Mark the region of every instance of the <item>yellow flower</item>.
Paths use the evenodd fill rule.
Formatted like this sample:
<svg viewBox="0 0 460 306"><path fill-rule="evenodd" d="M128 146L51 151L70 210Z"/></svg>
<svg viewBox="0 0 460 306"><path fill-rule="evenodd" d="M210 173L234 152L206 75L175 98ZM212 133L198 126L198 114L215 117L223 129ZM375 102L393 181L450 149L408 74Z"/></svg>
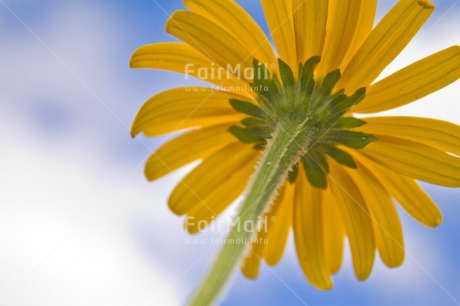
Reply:
<svg viewBox="0 0 460 306"><path fill-rule="evenodd" d="M193 233L200 231L197 221L210 222L244 192L260 157L276 136L278 126L289 126L294 121L301 130L294 141L298 143L295 165L289 165L280 184L276 185L278 196L264 213L268 224L261 226L257 236L268 243L253 243L241 269L247 277L256 278L261 260L272 266L278 263L292 227L299 262L308 280L316 287L323 290L332 288L331 274L337 273L341 266L345 236L350 245L355 273L358 279L365 280L372 270L376 249L387 267L400 266L404 259L404 245L402 229L393 198L413 217L426 226L435 227L441 223L442 217L437 207L415 180L450 187L460 187L460 127L451 123L430 119L411 117L369 117L358 119L352 115L376 113L405 105L445 87L460 78L460 47L453 46L412 64L380 81L374 81L406 46L433 12L435 6L428 0L400 0L373 29L377 0L286 0L261 0L277 53L273 50L265 34L253 19L233 0L183 0L190 11L177 11L170 17L165 30L185 43L172 42L147 45L135 51L131 61L131 67L171 70L207 81L219 88L183 87L160 93L146 102L135 119L132 130L133 135L155 136L183 130L187 131L158 149L147 162L145 173L149 180L154 180L196 160L203 160L174 190L169 200L169 207L175 214L187 216L187 230ZM280 165L288 165L291 160L280 160Z"/></svg>

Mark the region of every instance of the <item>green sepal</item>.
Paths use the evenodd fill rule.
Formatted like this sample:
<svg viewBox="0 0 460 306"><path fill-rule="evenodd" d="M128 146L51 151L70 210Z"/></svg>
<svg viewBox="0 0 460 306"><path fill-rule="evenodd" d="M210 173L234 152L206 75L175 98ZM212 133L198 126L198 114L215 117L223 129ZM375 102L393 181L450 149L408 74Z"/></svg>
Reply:
<svg viewBox="0 0 460 306"><path fill-rule="evenodd" d="M238 139L244 143L248 143L259 142L265 141L270 136L267 133L266 129L261 127L252 127L246 128L238 126L232 126L228 131Z"/></svg>
<svg viewBox="0 0 460 306"><path fill-rule="evenodd" d="M339 80L341 76L340 70L338 69L327 74L323 81L323 82L320 87L323 93L329 95L332 91L332 90L335 86Z"/></svg>
<svg viewBox="0 0 460 306"><path fill-rule="evenodd" d="M254 59L253 63L254 77L253 81L253 85L257 86L262 85L267 85L266 83L270 78L270 74L266 65L262 64L256 59Z"/></svg>
<svg viewBox="0 0 460 306"><path fill-rule="evenodd" d="M289 65L280 59L278 59L279 68L280 74L281 79L285 87L286 86L293 86L294 84L294 76L293 72L289 66Z"/></svg>
<svg viewBox="0 0 460 306"><path fill-rule="evenodd" d="M246 127L262 127L266 125L266 121L252 117L249 117L242 120L241 121L242 124Z"/></svg>
<svg viewBox="0 0 460 306"><path fill-rule="evenodd" d="M259 141L261 142L257 142L253 147L253 149L258 150L256 151L261 151L265 149L267 145L267 142L265 141Z"/></svg>
<svg viewBox="0 0 460 306"><path fill-rule="evenodd" d="M343 89L340 90L334 93L334 94L330 97L334 99L336 97L340 95L345 95L345 90Z"/></svg>
<svg viewBox="0 0 460 306"><path fill-rule="evenodd" d="M299 169L298 164L295 164L291 170L288 174L288 180L292 185L295 182L297 178L299 173Z"/></svg>
<svg viewBox="0 0 460 306"><path fill-rule="evenodd" d="M273 96L277 96L281 97L282 93L284 90L282 82L276 73L274 75L271 81L270 86L273 86L270 88L273 88ZM276 102L276 97L275 100Z"/></svg>
<svg viewBox="0 0 460 306"><path fill-rule="evenodd" d="M360 127L366 124L366 121L353 117L344 117L340 119L337 125L337 127L344 128L353 128Z"/></svg>
<svg viewBox="0 0 460 306"><path fill-rule="evenodd" d="M363 87L364 88L360 88L357 90L355 92L352 96L349 97L351 105L352 106L359 104L359 103L365 98L367 89Z"/></svg>
<svg viewBox="0 0 460 306"><path fill-rule="evenodd" d="M321 57L320 56L316 56L309 59L305 64L300 66L299 71L299 80L298 89L300 93L304 95L304 97L310 97L315 87L314 72L316 67L320 61Z"/></svg>
<svg viewBox="0 0 460 306"><path fill-rule="evenodd" d="M357 166L352 156L350 155L346 152L342 150L332 146L326 149L327 154L337 162L342 165L355 169L357 168Z"/></svg>
<svg viewBox="0 0 460 306"><path fill-rule="evenodd" d="M232 107L238 112L258 118L264 119L265 117L265 113L262 109L257 106L253 104L248 102L235 99L230 99L229 101Z"/></svg>
<svg viewBox="0 0 460 306"><path fill-rule="evenodd" d="M334 139L338 143L354 149L362 149L372 142L376 141L377 139L375 136L361 132L352 131L346 130L340 130L333 134Z"/></svg>
<svg viewBox="0 0 460 306"><path fill-rule="evenodd" d="M356 91L353 95L348 97L344 96L347 98L340 97L340 99L335 100L333 104L332 105L333 113L340 116L350 110L351 107L359 103L365 96L366 90L365 88L361 88Z"/></svg>
<svg viewBox="0 0 460 306"><path fill-rule="evenodd" d="M313 156L308 155L303 157L302 161L305 173L310 184L315 187L321 189L327 189L327 175L329 171L329 167L327 162L323 156L317 154Z"/></svg>
<svg viewBox="0 0 460 306"><path fill-rule="evenodd" d="M277 75L275 74L271 76L269 71L266 65L260 65L258 60L254 59L253 63L254 77L251 87L258 92L263 99L260 100L261 103L265 104L268 108L274 99L275 101L280 94L280 90L282 87ZM267 88L267 90L264 89Z"/></svg>
<svg viewBox="0 0 460 306"><path fill-rule="evenodd" d="M317 111L316 111L319 121L326 125L330 125L332 123L336 123L340 117L344 113L341 110L346 103L348 97L343 94L337 94L325 101L323 106L319 106Z"/></svg>

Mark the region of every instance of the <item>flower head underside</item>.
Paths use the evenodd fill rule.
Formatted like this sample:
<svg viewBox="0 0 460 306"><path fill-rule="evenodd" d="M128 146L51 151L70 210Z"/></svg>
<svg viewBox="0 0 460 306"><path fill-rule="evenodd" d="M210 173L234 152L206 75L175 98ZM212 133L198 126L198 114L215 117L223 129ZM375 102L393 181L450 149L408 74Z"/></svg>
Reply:
<svg viewBox="0 0 460 306"><path fill-rule="evenodd" d="M375 249L388 267L399 267L405 258L402 228L394 200L411 216L426 226L435 227L441 223L442 217L438 207L420 187L417 180L448 187L460 187L460 126L440 120L403 116L372 116L368 115L407 105L460 79L460 47L452 46L420 60L389 76L376 81L384 69L398 56L420 29L434 10L434 5L428 0L400 0L374 28L377 0L313 0L261 0L277 53L267 36L246 11L233 0L184 0L189 10L176 11L169 19L166 30L183 42L155 43L138 48L131 60L131 67L169 70L210 82L214 87L204 88L196 86L182 87L163 92L149 99L140 110L133 124L132 135L155 136L186 131L160 147L148 160L145 171L148 180L155 180L197 160L202 161L176 186L169 199L169 207L175 214L209 224L246 191L242 207L249 208L254 220L260 212L266 220L277 220L246 237L267 239L267 244L251 244L242 266L243 273L248 277L257 277L261 260L272 266L279 263L292 228L298 260L306 277L318 289L331 289L331 275L339 271L342 263L345 240L349 244L356 277L361 280L368 279L375 260ZM186 222L186 230L192 233L201 231L195 223ZM227 262L241 258L228 255ZM264 194L259 197L252 190L258 190Z"/></svg>

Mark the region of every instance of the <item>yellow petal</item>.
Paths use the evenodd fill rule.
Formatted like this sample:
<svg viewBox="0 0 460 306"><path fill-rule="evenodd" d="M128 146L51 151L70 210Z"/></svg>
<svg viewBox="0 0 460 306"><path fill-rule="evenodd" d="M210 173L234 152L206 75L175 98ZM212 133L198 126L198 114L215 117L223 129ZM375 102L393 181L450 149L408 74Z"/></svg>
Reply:
<svg viewBox="0 0 460 306"><path fill-rule="evenodd" d="M429 227L435 227L442 223L442 216L440 210L429 196L419 185L415 180L398 174L392 171L378 165L358 153L353 156L362 161L373 173L383 185L388 192L402 207L406 211L416 220Z"/></svg>
<svg viewBox="0 0 460 306"><path fill-rule="evenodd" d="M296 249L298 258L303 271L310 283L317 288L323 290L327 290L333 287L326 255L323 223L322 194L321 190L312 187L307 181L303 172L301 170L296 181L295 206L293 225Z"/></svg>
<svg viewBox="0 0 460 306"><path fill-rule="evenodd" d="M383 166L398 173L417 179L438 185L450 187L460 187L460 158L451 155L419 143L387 136L378 136L378 140L370 144L360 151L365 156Z"/></svg>
<svg viewBox="0 0 460 306"><path fill-rule="evenodd" d="M277 206L273 221L270 225L268 232L266 249L265 252L264 257L268 265L273 266L277 264L282 257L287 241L292 224L292 220L294 203L294 192L295 184L286 183L283 193L279 192L281 197L280 202ZM267 221L271 221L269 216Z"/></svg>
<svg viewBox="0 0 460 306"><path fill-rule="evenodd" d="M245 77L245 69L252 68L252 64L254 58L245 46L232 35L218 25L206 18L193 12L180 10L173 13L167 23L166 27L166 31L171 34L190 45L214 62L228 69L239 71L239 78L242 79ZM248 81L251 81L251 78L244 78Z"/></svg>
<svg viewBox="0 0 460 306"><path fill-rule="evenodd" d="M131 68L143 68L167 70L184 74L186 80L191 76L203 80L240 95L253 98L254 94L250 89L249 84L230 73L225 68L218 65L201 53L189 45L181 43L172 42L168 43L159 43L146 45L136 50L132 57L130 62Z"/></svg>
<svg viewBox="0 0 460 306"><path fill-rule="evenodd" d="M322 57L317 69L317 74L319 77L323 77L328 73L340 67L340 65L346 54L354 36L356 29L358 23L362 0L329 0L329 5L326 32L325 45L322 53Z"/></svg>
<svg viewBox="0 0 460 306"><path fill-rule="evenodd" d="M359 128L359 130L369 134L390 136L415 141L438 149L444 151L460 155L460 126L449 122L439 120L415 117L373 117L363 119L368 123Z"/></svg>
<svg viewBox="0 0 460 306"><path fill-rule="evenodd" d="M222 91L200 89L199 91L189 91L190 88L177 88L167 91L165 91L153 97L146 102L140 110L133 123L131 134L134 136L142 132L147 136L155 136L178 131L192 127L200 126L203 127L227 123L233 123L241 120L244 116L236 112L229 103L229 99L242 99L237 95Z"/></svg>
<svg viewBox="0 0 460 306"><path fill-rule="evenodd" d="M280 59L287 63L296 75L298 68L298 64L296 50L296 46L292 7L292 1L266 0L261 0L269 28L278 52Z"/></svg>
<svg viewBox="0 0 460 306"><path fill-rule="evenodd" d="M312 0L308 1L298 0L293 0L293 4L294 20L297 51L297 55L299 63L304 63L313 56L320 56L323 50L326 33L326 26L328 11L328 0Z"/></svg>
<svg viewBox="0 0 460 306"><path fill-rule="evenodd" d="M199 14L207 18L217 24L228 32L236 37L250 52L259 62L267 64L268 68L277 66L277 58L271 45L269 40L266 36L263 31L250 15L240 6L235 1L231 0L210 1L208 0L185 0L184 4L194 12Z"/></svg>
<svg viewBox="0 0 460 306"><path fill-rule="evenodd" d="M190 211L201 203L217 216L217 212L210 208L206 203L205 199L217 188L224 184L235 175L236 172L244 166L249 164L257 153L251 146L237 142L224 147L204 160L200 165L193 170L176 186L169 199L169 207L176 215L182 215ZM243 181L247 178L239 178Z"/></svg>
<svg viewBox="0 0 460 306"><path fill-rule="evenodd" d="M364 200L367 204L373 223L374 232L376 237L376 245L383 262L389 267L398 267L403 263L405 254L403 236L401 223L396 209L390 197L384 188L371 172L364 166L358 163L358 169L351 169L347 168L347 172L359 188Z"/></svg>
<svg viewBox="0 0 460 306"><path fill-rule="evenodd" d="M149 181L155 180L171 172L196 160L205 158L224 146L238 140L228 132L231 125L225 124L196 130L184 134L162 145L148 160L145 169L145 174Z"/></svg>
<svg viewBox="0 0 460 306"><path fill-rule="evenodd" d="M341 66L342 72L346 67L356 52L361 46L371 32L373 28L377 9L377 0L366 0L361 2L361 6L360 11L359 18L355 33L352 41L344 59L343 60Z"/></svg>
<svg viewBox="0 0 460 306"><path fill-rule="evenodd" d="M249 249L248 253L244 259L241 265L241 273L248 278L252 279L256 279L259 274L260 267L260 263L262 259L259 255L264 247L264 244L252 244ZM265 239L263 235L259 236L257 236L258 238L256 239Z"/></svg>
<svg viewBox="0 0 460 306"><path fill-rule="evenodd" d="M285 187L283 186L278 190L278 195L268 211L264 215L262 219L262 224L258 230L256 237L251 244L249 251L244 260L241 269L243 274L247 277L252 279L257 278L259 272L261 260L265 257L269 248L274 248L275 246L268 238L270 231L273 231L273 227L278 220L276 216L280 209L279 209L284 198ZM270 243L272 246L268 247ZM293 203L290 204L293 206Z"/></svg>
<svg viewBox="0 0 460 306"><path fill-rule="evenodd" d="M369 276L373 266L375 255L375 238L369 211L367 205L364 201L359 190L346 172L341 168L343 167L330 160L330 174L328 177L328 183L335 198L336 208L341 214L345 232L348 238L351 250L354 269L356 275L359 280L366 280Z"/></svg>
<svg viewBox="0 0 460 306"><path fill-rule="evenodd" d="M253 243L250 247L248 253L242 262L241 271L245 277L252 279L256 279L258 276L260 268L260 265L265 247L265 243ZM260 232L255 240L259 241L265 241L266 237L266 232Z"/></svg>
<svg viewBox="0 0 460 306"><path fill-rule="evenodd" d="M334 203L336 200L329 189L324 192L323 204L324 206L324 226L326 249L329 267L332 274L338 273L341 267L343 257L344 247L344 240L345 236L340 214L337 208L337 203Z"/></svg>
<svg viewBox="0 0 460 306"><path fill-rule="evenodd" d="M363 113L371 113L384 111L405 105L430 94L456 81L460 78L460 46L453 46L423 59L397 72L378 82L370 87L364 100L352 109L354 112Z"/></svg>
<svg viewBox="0 0 460 306"><path fill-rule="evenodd" d="M185 229L191 233L197 233L203 230L219 215L244 192L247 186L249 179L253 173L255 168L255 164L257 160L257 155L254 150L252 157L252 160L246 160L244 164L239 166L239 169L236 169L226 181L214 189L209 189L207 194L203 192L199 194L202 195L202 200L188 212L185 222Z"/></svg>
<svg viewBox="0 0 460 306"><path fill-rule="evenodd" d="M431 2L424 0L400 0L393 8L380 22L368 37L350 62L343 74L341 79L336 87L337 89L345 88L347 93L351 93L359 88L368 86L378 77L385 67L393 61L412 39L429 17L434 10L434 6Z"/></svg>

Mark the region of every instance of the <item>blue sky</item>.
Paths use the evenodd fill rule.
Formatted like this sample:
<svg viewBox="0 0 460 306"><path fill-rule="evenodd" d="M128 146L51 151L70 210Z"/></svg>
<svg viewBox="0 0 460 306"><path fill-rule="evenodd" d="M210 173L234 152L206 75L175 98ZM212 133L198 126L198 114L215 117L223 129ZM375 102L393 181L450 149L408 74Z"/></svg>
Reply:
<svg viewBox="0 0 460 306"><path fill-rule="evenodd" d="M168 14L183 7L181 1L140 1L102 0L64 1L0 0L0 138L0 181L3 190L0 194L0 242L6 252L0 253L0 291L0 305L151 305L159 301L166 305L177 305L183 303L207 269L217 249L216 245L185 245L189 236L182 231L182 221L167 210L167 195L186 170L179 171L153 184L146 182L143 176L143 165L148 156L166 138L132 140L129 135L129 127L138 109L147 98L163 90L200 82L184 80L183 76L167 72L129 69L129 57L142 44L176 40L163 30ZM441 207L445 222L435 230L424 228L402 212L408 256L402 269L388 270L377 260L373 274L367 282L361 284L353 277L348 254L331 292L320 292L310 287L300 271L291 242L281 264L272 270L264 266L258 281L245 280L238 272L223 301L222 305L460 305L460 244L460 191L423 184L425 188ZM417 59L460 42L460 1L435 1L437 10L416 39L383 74L388 74ZM432 117L460 123L459 82L445 90L391 113ZM267 31L259 1L244 0L240 2ZM382 16L397 1L380 1L378 17ZM201 236L205 239L217 237L219 232Z"/></svg>

